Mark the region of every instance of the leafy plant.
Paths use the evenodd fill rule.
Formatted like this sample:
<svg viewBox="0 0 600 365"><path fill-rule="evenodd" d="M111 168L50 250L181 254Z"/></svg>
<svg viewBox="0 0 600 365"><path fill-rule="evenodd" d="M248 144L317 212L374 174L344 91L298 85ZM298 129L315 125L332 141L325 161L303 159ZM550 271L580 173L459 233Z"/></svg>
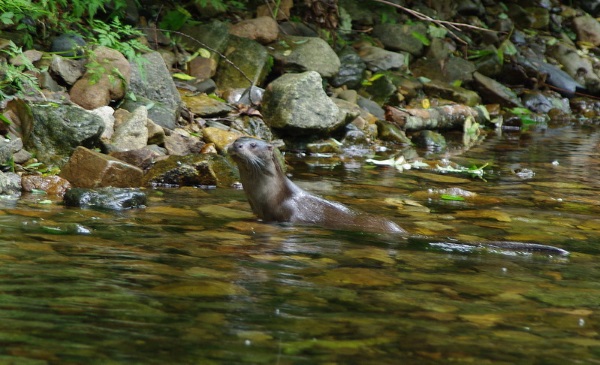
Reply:
<svg viewBox="0 0 600 365"><path fill-rule="evenodd" d="M138 52L143 51L151 51L148 47L135 38L145 36L142 32L129 25L122 24L118 18L114 18L109 24L99 20L92 20L93 31L96 35L98 44L104 46L114 49L120 52L130 60L134 60L137 56Z"/></svg>
<svg viewBox="0 0 600 365"><path fill-rule="evenodd" d="M220 12L224 12L231 8L240 9L244 9L245 5L244 1L228 0L194 0L194 3L198 5L203 8L211 7Z"/></svg>
<svg viewBox="0 0 600 365"><path fill-rule="evenodd" d="M21 57L21 65L5 64L0 64L0 100L8 98L12 95L22 96L22 97L40 93L42 96L37 77L34 75L41 71L33 65L29 59L23 55L22 48L18 47L11 41L8 48L3 50L9 57Z"/></svg>

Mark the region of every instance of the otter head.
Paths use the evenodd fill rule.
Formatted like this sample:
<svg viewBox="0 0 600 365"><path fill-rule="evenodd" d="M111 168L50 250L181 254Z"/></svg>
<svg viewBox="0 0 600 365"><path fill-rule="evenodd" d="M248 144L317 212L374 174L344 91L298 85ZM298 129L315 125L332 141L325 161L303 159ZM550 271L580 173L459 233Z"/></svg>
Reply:
<svg viewBox="0 0 600 365"><path fill-rule="evenodd" d="M240 137L228 147L227 151L237 164L239 168L242 179L246 177L263 175L271 176L276 175L281 168L274 155L274 146L264 141L250 137Z"/></svg>

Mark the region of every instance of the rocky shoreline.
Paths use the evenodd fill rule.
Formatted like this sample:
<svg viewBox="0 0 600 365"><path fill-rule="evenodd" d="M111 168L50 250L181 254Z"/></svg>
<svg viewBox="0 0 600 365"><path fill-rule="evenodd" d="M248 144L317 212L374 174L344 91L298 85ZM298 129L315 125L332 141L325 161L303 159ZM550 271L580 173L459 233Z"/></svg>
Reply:
<svg viewBox="0 0 600 365"><path fill-rule="evenodd" d="M335 47L321 38L315 28L251 12L252 18L229 24L215 19L170 33L176 44L166 37L167 33L147 28L145 42L152 50L133 61L114 49L94 46L85 58L73 58L50 51L30 50L6 61L17 66L25 57L41 71L36 75L42 92L11 97L0 102L4 123L0 145L0 164L8 167L0 175L0 194L17 196L23 192L43 191L60 197L69 189L207 186L228 187L236 182L235 167L225 154L226 146L241 135L252 135L275 143L284 150L299 149L313 154L352 155L365 159L384 149L413 159L426 149L444 152L447 145L442 131L457 130L475 137L465 143L464 149L491 129L514 131L529 123L596 123L600 114L600 104L595 96L600 95L600 26L593 9L574 8L557 1L533 1L526 6L519 3L498 4L490 1L458 1L450 6L413 3L420 14L460 25L421 20L397 10L391 22L375 21L375 13L354 0L339 1L340 38ZM292 6L282 6L283 18L290 19ZM68 43L70 51L76 52L83 39ZM10 37L2 33L0 43L7 47ZM353 33L343 36L342 28Z"/></svg>

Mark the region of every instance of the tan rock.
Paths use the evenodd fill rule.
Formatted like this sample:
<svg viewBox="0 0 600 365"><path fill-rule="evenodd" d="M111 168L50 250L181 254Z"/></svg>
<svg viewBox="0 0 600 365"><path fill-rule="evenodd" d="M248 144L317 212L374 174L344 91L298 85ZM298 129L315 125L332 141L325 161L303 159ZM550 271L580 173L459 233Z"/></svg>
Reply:
<svg viewBox="0 0 600 365"><path fill-rule="evenodd" d="M41 190L46 192L47 194L52 195L63 196L66 191L71 187L71 184L65 179L55 175L51 176L31 175L26 175L22 177L21 183L23 191L27 192L31 192L35 190Z"/></svg>
<svg viewBox="0 0 600 365"><path fill-rule="evenodd" d="M267 44L273 42L277 39L279 31L277 22L269 16L258 17L258 18L241 21L230 28L230 33L237 36L254 40L262 44Z"/></svg>
<svg viewBox="0 0 600 365"><path fill-rule="evenodd" d="M127 59L118 51L102 46L96 49L90 59L94 62L93 66L88 62L88 69L84 76L75 83L69 93L71 101L89 110L98 108L109 104L111 100L119 100L124 97L126 88L129 83L131 74L131 68Z"/></svg>
<svg viewBox="0 0 600 365"><path fill-rule="evenodd" d="M119 160L113 157L79 146L62 169L60 177L68 180L74 187L91 188L112 186L113 187L140 187L143 175L143 171L139 168Z"/></svg>
<svg viewBox="0 0 600 365"><path fill-rule="evenodd" d="M203 129L204 139L208 142L214 144L219 151L224 151L227 146L243 135L241 132L234 130L226 130L214 127L208 127Z"/></svg>

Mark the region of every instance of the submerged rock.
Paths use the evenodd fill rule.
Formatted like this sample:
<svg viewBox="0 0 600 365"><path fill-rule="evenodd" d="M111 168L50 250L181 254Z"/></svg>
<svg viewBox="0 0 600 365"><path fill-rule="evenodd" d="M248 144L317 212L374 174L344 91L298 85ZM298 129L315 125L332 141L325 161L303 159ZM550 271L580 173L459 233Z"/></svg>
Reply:
<svg viewBox="0 0 600 365"><path fill-rule="evenodd" d="M138 189L117 188L113 187L108 187L97 189L73 188L67 191L64 197L64 202L66 206L86 208L90 208L114 210L120 210L145 207L147 199L146 194Z"/></svg>

